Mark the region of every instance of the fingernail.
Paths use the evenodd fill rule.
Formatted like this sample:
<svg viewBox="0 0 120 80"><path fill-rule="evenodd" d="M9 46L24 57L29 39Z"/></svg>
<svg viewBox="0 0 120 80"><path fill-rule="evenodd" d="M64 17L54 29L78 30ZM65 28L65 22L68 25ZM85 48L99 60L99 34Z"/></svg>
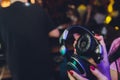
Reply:
<svg viewBox="0 0 120 80"><path fill-rule="evenodd" d="M91 71L92 70L95 70L95 67L94 66L90 66Z"/></svg>
<svg viewBox="0 0 120 80"><path fill-rule="evenodd" d="M73 75L73 71L70 70L69 72L72 76Z"/></svg>

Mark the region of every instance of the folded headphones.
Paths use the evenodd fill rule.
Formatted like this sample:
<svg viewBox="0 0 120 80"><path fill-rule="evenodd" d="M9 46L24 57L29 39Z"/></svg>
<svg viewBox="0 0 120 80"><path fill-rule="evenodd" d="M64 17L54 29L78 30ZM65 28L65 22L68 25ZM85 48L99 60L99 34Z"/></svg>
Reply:
<svg viewBox="0 0 120 80"><path fill-rule="evenodd" d="M100 62L103 58L103 54L102 56L103 50L101 44L94 38L94 34L84 27L83 27L79 25L72 25L70 26L66 29L65 29L63 33L59 39L59 42L61 46L60 51L60 52L62 55L66 55L69 54L68 51L68 49L66 45L66 40L67 42L68 36L69 38L71 34L72 35L76 33L80 35L79 39L78 39L76 44L75 47L77 54L78 55L74 54L70 56L69 57L67 62L67 66L68 70L72 70L71 69L75 71L83 76L93 80L96 80L92 77L94 76L90 74L92 74L90 70L89 71L89 66L93 64L91 64L85 59L88 58L93 58L96 63L100 63Z"/></svg>

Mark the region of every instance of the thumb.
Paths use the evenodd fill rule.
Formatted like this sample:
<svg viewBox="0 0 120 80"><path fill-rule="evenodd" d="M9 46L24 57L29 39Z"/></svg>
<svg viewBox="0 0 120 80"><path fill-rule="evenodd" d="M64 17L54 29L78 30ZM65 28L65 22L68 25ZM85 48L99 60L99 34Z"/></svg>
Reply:
<svg viewBox="0 0 120 80"><path fill-rule="evenodd" d="M96 76L98 80L108 80L107 77L102 74L98 69L93 66L90 66L90 70L94 76Z"/></svg>

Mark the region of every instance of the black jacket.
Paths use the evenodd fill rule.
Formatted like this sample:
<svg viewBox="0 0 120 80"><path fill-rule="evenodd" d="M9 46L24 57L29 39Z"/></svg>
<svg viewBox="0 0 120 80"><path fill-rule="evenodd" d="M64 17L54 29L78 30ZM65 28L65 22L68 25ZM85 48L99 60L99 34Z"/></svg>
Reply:
<svg viewBox="0 0 120 80"><path fill-rule="evenodd" d="M25 3L17 2L14 3L10 5L12 6L5 8L1 8L0 11L0 30L2 38L5 44L7 56L7 60L9 68L13 78L13 80L50 80L51 70L51 62L49 48L49 43L48 34L54 27L49 17L48 16L40 6L36 4L31 4L26 6Z"/></svg>

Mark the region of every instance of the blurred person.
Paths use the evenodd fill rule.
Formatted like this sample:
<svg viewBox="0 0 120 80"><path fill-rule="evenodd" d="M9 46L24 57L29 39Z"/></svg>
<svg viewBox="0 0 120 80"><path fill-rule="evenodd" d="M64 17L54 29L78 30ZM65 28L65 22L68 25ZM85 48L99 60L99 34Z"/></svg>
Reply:
<svg viewBox="0 0 120 80"><path fill-rule="evenodd" d="M59 31L60 30L64 30L71 25L74 25L81 24L81 22L79 14L76 9L75 5L71 4L69 5L68 6L66 11L66 15L69 20L68 23L62 24L58 26Z"/></svg>
<svg viewBox="0 0 120 80"><path fill-rule="evenodd" d="M101 31L104 26L105 26L104 23L105 18L107 14L106 10L107 9L103 7L106 6L101 4L102 5L95 5L94 2L96 1L88 0L88 3L86 4L80 4L77 8L77 10L79 14L81 17L80 16L81 20L81 24L85 26L92 31L95 31L93 32L101 34ZM97 0L98 4L99 3L102 2Z"/></svg>
<svg viewBox="0 0 120 80"><path fill-rule="evenodd" d="M95 38L99 41L103 48L103 60L98 64L96 64L92 58L88 59L88 63L89 62L93 64L95 65L93 67L91 64L90 69L90 70L95 77L96 75L97 80L111 80L110 72L110 68L107 55L106 46L104 42L103 36L101 36L95 35ZM69 76L70 80L90 80L76 73L75 71L71 70L67 72L68 74L68 78ZM76 43L76 42L80 36L81 35L75 34L74 35L75 41L73 45L74 47ZM75 52L73 53L76 53L76 50L74 50Z"/></svg>
<svg viewBox="0 0 120 80"><path fill-rule="evenodd" d="M116 37L118 38L114 39L110 47L109 54L108 53L109 60L111 64L110 67L112 80L119 80L120 78L120 55L119 57L120 49L120 37Z"/></svg>
<svg viewBox="0 0 120 80"><path fill-rule="evenodd" d="M59 36L59 32L58 29L55 28L50 19L50 18L41 7L37 4L31 4L29 3L25 0L11 0L11 5L5 8L0 7L0 32L3 40L5 44L4 43L6 50L7 58L7 62L10 72L12 76L13 80L51 80L52 78L52 64L50 55L49 37L57 37Z"/></svg>
<svg viewBox="0 0 120 80"><path fill-rule="evenodd" d="M87 6L83 4L80 4L77 8L77 10L79 14L81 21L81 25L85 25L86 21L86 15L88 18L87 13Z"/></svg>

